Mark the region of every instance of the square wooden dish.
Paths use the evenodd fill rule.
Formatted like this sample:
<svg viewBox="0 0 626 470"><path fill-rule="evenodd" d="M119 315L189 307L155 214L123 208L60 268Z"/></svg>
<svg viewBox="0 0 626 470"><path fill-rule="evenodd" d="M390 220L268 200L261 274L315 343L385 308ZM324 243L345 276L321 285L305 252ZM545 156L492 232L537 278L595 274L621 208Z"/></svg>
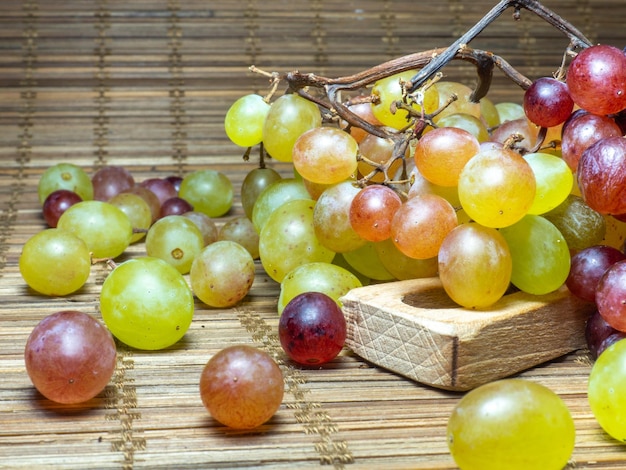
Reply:
<svg viewBox="0 0 626 470"><path fill-rule="evenodd" d="M466 391L488 382L509 376L586 346L585 335L585 323L595 306L574 297L565 287L546 295L536 296L521 292L508 293L488 310L473 310L459 307L446 294L438 277L379 284L354 289L341 298L348 327L346 345L356 354L370 362L424 384L447 390Z"/></svg>

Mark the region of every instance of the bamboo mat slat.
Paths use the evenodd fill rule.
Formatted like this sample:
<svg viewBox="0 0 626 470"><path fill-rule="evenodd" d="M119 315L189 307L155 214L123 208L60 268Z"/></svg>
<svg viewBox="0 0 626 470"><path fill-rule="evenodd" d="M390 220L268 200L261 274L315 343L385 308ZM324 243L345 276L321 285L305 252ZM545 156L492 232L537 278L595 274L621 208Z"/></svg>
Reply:
<svg viewBox="0 0 626 470"><path fill-rule="evenodd" d="M24 370L23 347L37 321L59 309L78 309L98 316L98 293L108 269L95 265L84 289L66 298L47 298L30 292L19 275L18 260L24 241L44 228L36 192L38 179L47 167L59 162L74 162L90 172L106 164L126 165L138 180L210 167L226 173L237 189L254 163L246 163L223 131L223 117L229 105L244 93L267 90L267 79L247 72L252 64L271 71L305 70L330 76L348 75L405 54L448 45L475 23L496 2L452 0L425 2L386 0L311 1L205 0L1 0L0 5L0 378L0 468L13 469L175 469L256 468L455 469L446 445L446 422L462 394L428 388L371 365L347 350L325 367L311 370L285 365L286 391L284 403L269 423L252 432L232 431L217 424L203 408L197 388L201 368L214 353L230 344L247 343L278 352L276 301L280 287L258 268L251 292L236 309L210 309L197 302L195 318L187 334L178 344L159 352L135 351L119 343L117 368L109 386L89 403L69 407L51 403L34 390ZM626 449L608 438L596 424L586 400L586 386L591 364L586 351L579 351L519 374L548 386L564 399L576 421L576 447L568 469L626 469ZM558 67L567 40L526 12L521 22L513 22L510 14L499 19L472 45L499 53L531 78L552 73ZM624 0L546 0L545 4L575 24L594 41L623 46ZM522 93L496 72L491 96L494 101L520 101ZM472 84L474 71L461 63L446 68L448 76ZM233 209L218 224L243 213L238 194ZM125 257L144 253L141 243L130 248ZM272 163L284 175L291 174L287 165Z"/></svg>

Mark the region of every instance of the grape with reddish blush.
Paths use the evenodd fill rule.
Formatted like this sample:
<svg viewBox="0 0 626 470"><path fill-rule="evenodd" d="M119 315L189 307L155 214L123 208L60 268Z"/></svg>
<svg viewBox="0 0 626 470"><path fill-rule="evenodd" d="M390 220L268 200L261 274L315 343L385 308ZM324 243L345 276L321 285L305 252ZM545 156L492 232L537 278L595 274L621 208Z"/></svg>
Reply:
<svg viewBox="0 0 626 470"><path fill-rule="evenodd" d="M586 322L585 333L586 343L592 357L595 359L599 354L600 349L607 338L617 333L621 333L606 322L596 309Z"/></svg>
<svg viewBox="0 0 626 470"><path fill-rule="evenodd" d="M77 203L82 201L82 198L76 193L69 190L61 189L53 192L48 196L44 202L42 209L42 213L45 221L51 228L55 228L60 217L68 208Z"/></svg>
<svg viewBox="0 0 626 470"><path fill-rule="evenodd" d="M535 124L542 127L552 127L560 124L567 120L573 109L574 103L567 89L567 85L563 82L550 77L542 77L533 82L524 94L523 105L525 113L529 120Z"/></svg>
<svg viewBox="0 0 626 470"><path fill-rule="evenodd" d="M591 302L595 302L596 292L599 280L609 267L618 261L626 259L626 255L617 249L613 247L605 245L594 245L578 252L572 257L570 271L566 283L569 290L576 296L584 300Z"/></svg>
<svg viewBox="0 0 626 470"><path fill-rule="evenodd" d="M306 292L296 296L285 306L279 321L279 338L282 346L287 355L294 361L300 364L309 366L324 364L335 358L344 347L346 336L346 322L341 310L335 301L328 295L318 292Z"/></svg>
<svg viewBox="0 0 626 470"><path fill-rule="evenodd" d="M158 178L150 178L139 183L139 185L153 192L157 197L162 205L166 201L171 198L178 196L178 192L174 186L171 182L164 179Z"/></svg>
<svg viewBox="0 0 626 470"><path fill-rule="evenodd" d="M185 213L193 211L193 207L190 203L185 200L181 198L176 196L168 199L162 203L159 214L159 219L171 215L181 215Z"/></svg>
<svg viewBox="0 0 626 470"><path fill-rule="evenodd" d="M121 166L108 166L100 169L93 175L92 180L94 195L94 199L106 202L119 193L127 191L133 187L135 183L133 175L128 170Z"/></svg>
<svg viewBox="0 0 626 470"><path fill-rule="evenodd" d="M165 177L164 179L173 185L176 192L178 192L180 188L183 178L182 176L172 175Z"/></svg>
<svg viewBox="0 0 626 470"><path fill-rule="evenodd" d="M71 404L84 402L94 397L103 390L110 380L116 367L116 348L112 335L99 321L87 314L76 311L60 311L46 317L33 329L26 343L24 354L26 370L32 382L39 392L47 398L58 403Z"/></svg>
<svg viewBox="0 0 626 470"><path fill-rule="evenodd" d="M620 331L626 332L626 259L615 263L604 273L599 282L596 294L596 304L599 312L609 325Z"/></svg>
<svg viewBox="0 0 626 470"><path fill-rule="evenodd" d="M603 138L610 137L620 137L622 133L619 127L612 118L605 116L599 116L582 111L574 113L570 119L565 123L562 129L561 146L562 158L568 165L572 171L576 171L580 159L583 152L590 146Z"/></svg>

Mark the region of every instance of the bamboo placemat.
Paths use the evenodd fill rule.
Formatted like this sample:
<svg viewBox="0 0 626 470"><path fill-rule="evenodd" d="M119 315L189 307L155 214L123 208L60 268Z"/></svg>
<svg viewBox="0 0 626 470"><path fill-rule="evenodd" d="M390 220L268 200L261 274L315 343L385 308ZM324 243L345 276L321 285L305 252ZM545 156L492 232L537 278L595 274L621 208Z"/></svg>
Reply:
<svg viewBox="0 0 626 470"><path fill-rule="evenodd" d="M444 438L446 421L461 394L427 388L367 363L346 350L335 361L318 370L302 370L285 363L276 337L278 285L259 269L250 295L235 309L210 309L198 303L191 328L180 343L164 351L142 353L119 344L118 366L110 385L98 397L83 405L68 407L54 404L40 396L31 385L24 369L23 350L27 336L40 319L56 310L72 308L98 315L98 291L108 271L105 266L95 266L84 290L66 298L46 298L27 290L17 267L22 244L44 227L36 194L37 179L46 168L60 161L73 162L91 172L106 164L126 165L138 180L210 167L227 173L237 189L252 166L226 138L222 128L225 111L238 95L266 89L265 79L247 73L249 64L276 71L300 70L335 76L350 74L402 54L448 45L494 5L489 1L444 0L440 2L382 1L290 1L98 0L3 0L0 4L0 448L0 468L299 468L319 467L444 469L455 468ZM235 432L218 425L204 410L198 394L199 371L215 351L235 343L253 344L270 351L282 362L286 380L285 402L271 422L252 432ZM576 421L577 441L570 468L625 468L626 449L606 436L593 419L585 397L590 361L584 350L520 374L550 387L566 401ZM532 78L555 71L567 41L527 13L519 23L509 17L498 20L474 45L502 55ZM624 0L546 0L545 4L573 22L594 41L623 46ZM491 96L494 101L519 100L522 93L497 75ZM451 67L449 76L471 82L474 72L460 64ZM232 212L217 223L242 213L238 197ZM128 256L143 253L141 244L128 249ZM275 165L285 175L289 168Z"/></svg>

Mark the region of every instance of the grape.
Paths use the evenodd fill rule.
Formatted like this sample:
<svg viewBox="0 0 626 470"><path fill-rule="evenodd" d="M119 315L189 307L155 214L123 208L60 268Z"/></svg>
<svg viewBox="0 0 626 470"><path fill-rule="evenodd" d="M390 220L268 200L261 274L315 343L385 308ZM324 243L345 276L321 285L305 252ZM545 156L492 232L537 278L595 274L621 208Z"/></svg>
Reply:
<svg viewBox="0 0 626 470"><path fill-rule="evenodd" d="M481 110L480 103L471 101L472 89L462 83L450 81L440 81L435 84L438 94L438 107L440 108L445 105L449 98L454 94L457 99L451 103L437 115L434 118L434 122L441 126L440 121L444 118L453 114L464 113L480 118L481 116Z"/></svg>
<svg viewBox="0 0 626 470"><path fill-rule="evenodd" d="M583 152L591 145L601 139L607 137L617 137L623 134L613 119L606 116L599 116L583 112L575 115L563 126L561 144L561 150L563 159L573 171L577 170L579 160Z"/></svg>
<svg viewBox="0 0 626 470"><path fill-rule="evenodd" d="M599 140L584 151L578 164L577 175L578 184L582 197L591 208L603 214L614 214L618 215L626 213L626 139L622 137L610 137Z"/></svg>
<svg viewBox="0 0 626 470"><path fill-rule="evenodd" d="M395 144L392 139L379 137L374 135L367 135L359 144L359 153L368 160L379 165L385 165L392 156ZM367 176L375 169L372 164L364 160L359 160L357 164L357 168L360 174ZM402 166L402 160L397 158L389 167L386 174L391 178ZM379 171L370 177L369 181L375 183L380 183L384 182L386 177L384 172Z"/></svg>
<svg viewBox="0 0 626 470"><path fill-rule="evenodd" d="M566 284L570 291L576 296L584 300L591 302L595 302L596 292L598 285L600 279L607 269L616 262L626 259L626 255L617 249L606 245L594 245L581 250L571 257L571 265Z"/></svg>
<svg viewBox="0 0 626 470"><path fill-rule="evenodd" d="M538 133L538 129L529 122L526 117L524 117L519 119L507 121L502 124L492 132L491 140L498 143L505 144L514 136L519 135L522 139L515 144L516 148L529 149L533 148L536 142Z"/></svg>
<svg viewBox="0 0 626 470"><path fill-rule="evenodd" d="M523 105L515 102L502 102L500 103L496 103L495 106L499 116L500 124L503 124L508 121L512 121L517 120L522 118L526 119Z"/></svg>
<svg viewBox="0 0 626 470"><path fill-rule="evenodd" d="M263 129L263 138L264 148L271 157L279 161L292 162L292 150L297 139L306 131L321 126L321 114L316 104L295 94L287 94L278 98L272 105L266 117Z"/></svg>
<svg viewBox="0 0 626 470"><path fill-rule="evenodd" d="M543 385L523 379L503 379L483 385L469 392L458 402L448 421L447 432L449 449L457 465L464 470L552 470L562 470L566 465L575 447L575 425L567 406L557 394Z"/></svg>
<svg viewBox="0 0 626 470"><path fill-rule="evenodd" d="M562 234L571 250L576 251L598 244L604 239L606 231L606 222L602 215L592 209L578 196L570 194L564 202L549 212L542 214L546 219L553 223Z"/></svg>
<svg viewBox="0 0 626 470"><path fill-rule="evenodd" d="M177 191L173 184L166 179L158 178L150 178L139 183L139 186L143 187L149 190L156 195L159 201L160 205L163 205L166 201L179 195L179 191ZM181 181L181 186L183 184Z"/></svg>
<svg viewBox="0 0 626 470"><path fill-rule="evenodd" d="M443 198L434 194L425 194L415 196L404 203L396 212L392 220L391 231L391 238L398 249L410 258L425 259L436 256L445 237L458 223L455 209Z"/></svg>
<svg viewBox="0 0 626 470"><path fill-rule="evenodd" d="M389 281L395 278L386 268L379 257L376 248L376 243L368 242L361 247L351 251L342 253L344 259L351 268L365 277L379 281Z"/></svg>
<svg viewBox="0 0 626 470"><path fill-rule="evenodd" d="M284 382L281 370L269 354L256 348L246 345L235 345L223 349L211 357L203 369L199 384L201 400L213 418L222 424L235 429L250 429L258 427L268 421L280 407L284 394Z"/></svg>
<svg viewBox="0 0 626 470"><path fill-rule="evenodd" d="M524 155L524 159L528 162L532 169L535 176L536 186L535 197L531 206L528 210L528 214L534 214L539 215L547 212L562 204L571 192L574 182L574 177L569 167L561 158L545 153L532 153Z"/></svg>
<svg viewBox="0 0 626 470"><path fill-rule="evenodd" d="M261 262L266 272L277 282L281 282L285 275L298 266L310 262L331 262L335 253L323 246L316 237L313 222L315 200L299 199L283 204L271 214L260 232L259 250Z"/></svg>
<svg viewBox="0 0 626 470"><path fill-rule="evenodd" d="M38 195L40 204L43 204L46 198L53 192L60 189L65 189L73 192L79 195L82 200L92 200L94 195L93 185L90 178L84 170L75 164L67 163L59 163L48 168L41 176L38 183Z"/></svg>
<svg viewBox="0 0 626 470"><path fill-rule="evenodd" d="M241 203L245 213L248 218L252 219L252 214L255 203L260 193L272 183L281 179L281 175L276 170L269 168L255 168L246 175L241 185L240 191L241 199Z"/></svg>
<svg viewBox="0 0 626 470"><path fill-rule="evenodd" d="M156 221L159 217L161 203L157 196L150 190L137 184L131 188L123 193L135 194L143 199L147 203L149 208L152 215L152 222Z"/></svg>
<svg viewBox="0 0 626 470"><path fill-rule="evenodd" d="M350 111L365 121L375 126L382 126L382 123L376 119L373 113L372 106L367 100L366 102L367 96L360 96L365 100L349 107ZM359 143L371 134L359 127L351 126L348 130L351 136Z"/></svg>
<svg viewBox="0 0 626 470"><path fill-rule="evenodd" d="M444 186L457 186L460 173L467 162L480 151L480 145L476 137L462 129L451 127L440 127L425 134L417 143L414 156L417 168L424 178L437 185Z"/></svg>
<svg viewBox="0 0 626 470"><path fill-rule="evenodd" d="M381 79L374 83L371 93L373 98L372 109L374 117L385 126L391 127L397 129L403 129L409 125L408 114L406 110L399 109L394 113L392 110L395 106L396 101L402 100L402 81L409 81L415 74L417 70L409 70ZM421 104L415 103L410 106L417 112L422 110L426 113L431 113L437 110L439 101L439 94L435 85L425 89L423 101L423 109Z"/></svg>
<svg viewBox="0 0 626 470"><path fill-rule="evenodd" d="M409 189L408 196L409 199L421 194L435 194L444 198L454 207L460 207L460 202L457 187L455 186L442 186L434 184L429 181L415 168L410 171L409 178L413 180L413 181Z"/></svg>
<svg viewBox="0 0 626 470"><path fill-rule="evenodd" d="M70 310L57 312L46 317L37 324L28 337L25 348L24 355L26 370L32 382L39 392L47 398L58 403L73 404L87 401L99 394L109 382L115 370L116 364L116 346L110 332L97 320L85 313Z"/></svg>
<svg viewBox="0 0 626 470"><path fill-rule="evenodd" d="M622 339L626 338L626 332L616 330L605 338L602 341L598 347L597 356L601 355L605 350L613 344Z"/></svg>
<svg viewBox="0 0 626 470"><path fill-rule="evenodd" d="M129 245L133 235L133 229L129 217L118 207L109 203L96 200L78 202L66 210L60 218L57 225L58 228L72 232L85 242L90 252L97 258L115 258L124 252Z"/></svg>
<svg viewBox="0 0 626 470"><path fill-rule="evenodd" d="M563 285L567 278L570 267L570 253L566 241L556 227L545 218L535 215L527 215L518 222L510 226L500 229L500 232L507 242L512 258L512 267L511 282L522 291L536 295L541 295L554 291Z"/></svg>
<svg viewBox="0 0 626 470"><path fill-rule="evenodd" d="M263 191L259 195L253 207L252 218L253 223L259 234L273 212L283 204L293 200L310 200L310 195L301 180L297 180L294 178L285 178L271 184Z"/></svg>
<svg viewBox="0 0 626 470"><path fill-rule="evenodd" d="M613 114L622 111L626 106L626 82L624 78L626 74L626 57L622 50L612 46L600 44L582 50L570 63L567 74L567 85L571 96L576 104L587 111L599 115Z"/></svg>
<svg viewBox="0 0 626 470"><path fill-rule="evenodd" d="M220 240L206 247L196 256L191 267L190 276L191 287L196 296L207 305L214 307L229 307L236 304L247 295L253 283L255 276L255 267L253 258L247 250L236 242L225 240Z"/></svg>
<svg viewBox="0 0 626 470"><path fill-rule="evenodd" d="M476 138L478 142L484 142L490 140L490 135L485 123L479 118L473 115L465 113L454 113L446 116L438 120L437 124L440 128L451 127L461 129L469 133Z"/></svg>
<svg viewBox="0 0 626 470"><path fill-rule="evenodd" d="M229 178L221 172L206 169L208 170L198 170L185 176L181 185L178 195L192 205L195 211L203 212L210 217L219 217L224 215L231 209L233 198L233 187Z"/></svg>
<svg viewBox="0 0 626 470"><path fill-rule="evenodd" d="M626 396L626 341L619 340L607 348L599 355L590 372L588 384L588 401L592 412L599 425L613 438L621 442L626 442L626 407L624 403Z"/></svg>
<svg viewBox="0 0 626 470"><path fill-rule="evenodd" d="M459 198L463 208L469 217L482 225L494 228L506 227L518 221L526 215L534 200L536 189L536 183L533 171L529 164L516 152L504 148L499 150L490 150L482 151L469 160L461 172L458 187Z"/></svg>
<svg viewBox="0 0 626 470"><path fill-rule="evenodd" d="M467 223L457 227L448 234L441 245L438 256L439 275L444 289L451 299L465 308L480 309L491 306L501 298L509 287L512 271L512 258L506 241L496 229L485 227L475 223Z"/></svg>
<svg viewBox="0 0 626 470"><path fill-rule="evenodd" d="M599 313L596 309L588 319L585 326L585 336L587 345L592 358L596 359L609 345L606 341L613 341L620 336L624 337L626 333L620 332L609 325Z"/></svg>
<svg viewBox="0 0 626 470"><path fill-rule="evenodd" d="M177 194L179 190L183 180L183 176L171 175L166 177L165 176L164 180L170 183L174 188Z"/></svg>
<svg viewBox="0 0 626 470"><path fill-rule="evenodd" d="M302 365L319 365L327 363L336 357L341 351L345 343L347 328L344 315L334 299L323 293L317 292L305 292L295 297L287 303L280 317L278 328L279 339L282 347L290 359Z"/></svg>
<svg viewBox="0 0 626 470"><path fill-rule="evenodd" d="M50 193L43 203L42 212L44 218L49 227L54 228L57 226L58 220L63 213L71 206L82 201L79 195L71 191L64 189L60 189Z"/></svg>
<svg viewBox="0 0 626 470"><path fill-rule="evenodd" d="M186 201L186 200L179 197L173 197L166 200L161 206L159 214L159 219L171 215L181 215L187 212L190 212L194 210L193 206Z"/></svg>
<svg viewBox="0 0 626 470"><path fill-rule="evenodd" d="M219 235L219 231L216 224L210 217L203 213L194 211L183 213L182 216L189 219L196 224L202 234L205 246L217 241Z"/></svg>
<svg viewBox="0 0 626 470"><path fill-rule="evenodd" d="M260 96L256 94L249 94L241 97L234 102L227 111L224 122L225 131L230 140L237 145L244 147L251 147L260 143L263 138L263 128L266 117L270 109L270 105Z"/></svg>
<svg viewBox="0 0 626 470"><path fill-rule="evenodd" d="M569 93L567 85L562 81L549 77L541 77L533 82L529 88L524 92L523 107L526 115L530 121L539 126L546 128L556 126L566 121L573 109L574 103Z"/></svg>
<svg viewBox="0 0 626 470"><path fill-rule="evenodd" d="M295 268L286 275L282 281L280 287L280 292L278 300L278 313L281 314L286 304L298 295L307 292L320 292L327 295L341 305L340 298L350 290L362 286L361 281L352 273L343 267L324 262L314 262L304 264Z"/></svg>
<svg viewBox="0 0 626 470"><path fill-rule="evenodd" d="M598 281L595 300L600 315L615 329L626 332L626 260L621 260L612 264L604 273Z"/></svg>
<svg viewBox="0 0 626 470"><path fill-rule="evenodd" d="M379 259L383 266L393 278L403 280L433 277L437 275L438 271L438 260L436 256L431 258L423 259L417 259L408 257L398 249L390 238L375 244L375 249Z"/></svg>
<svg viewBox="0 0 626 470"><path fill-rule="evenodd" d="M239 216L230 220L223 225L219 231L218 236L218 240L229 240L238 243L249 252L253 259L259 259L259 235L250 219L244 216Z"/></svg>
<svg viewBox="0 0 626 470"><path fill-rule="evenodd" d="M349 212L349 221L352 228L359 237L365 240L375 242L386 240L391 237L391 223L396 211L401 207L402 201L396 192L389 187L375 184L361 189L354 197L350 205Z"/></svg>
<svg viewBox="0 0 626 470"><path fill-rule="evenodd" d="M50 296L65 296L78 290L85 284L89 276L91 267L91 259L89 250L85 242L71 232L57 228L51 228L42 231L28 239L24 245L19 260L19 266L20 272L26 284L39 293Z"/></svg>
<svg viewBox="0 0 626 470"><path fill-rule="evenodd" d="M487 127L491 129L497 127L500 123L500 118L498 110L496 106L491 99L486 96L479 100L480 106L480 113Z"/></svg>
<svg viewBox="0 0 626 470"><path fill-rule="evenodd" d="M171 346L182 338L190 326L194 311L194 302L193 295L184 277L172 266L159 258L147 257L137 257L119 264L107 277L102 286L100 296L100 310L104 321L113 335L128 346L144 350L158 350Z"/></svg>
<svg viewBox="0 0 626 470"><path fill-rule="evenodd" d="M128 170L120 166L109 166L99 169L92 177L92 181L94 192L94 199L107 202L114 196L120 193L128 190L133 187L135 183L134 178Z"/></svg>
<svg viewBox="0 0 626 470"><path fill-rule="evenodd" d="M361 191L349 181L345 181L327 188L319 197L314 207L313 222L316 237L323 246L336 253L350 251L364 245L366 241L355 231L351 224L350 217L351 205L356 195Z"/></svg>
<svg viewBox="0 0 626 470"><path fill-rule="evenodd" d="M194 222L188 218L177 215L171 215L160 219L150 227L146 237L145 244L146 254L151 257L159 258L165 261L174 267L182 274L188 273L195 258L205 246L204 238L200 230Z"/></svg>
<svg viewBox="0 0 626 470"><path fill-rule="evenodd" d="M142 197L135 193L120 193L110 199L109 203L121 209L128 217L133 228L133 234L130 243L134 243L144 238L152 223L152 213L148 204Z"/></svg>

